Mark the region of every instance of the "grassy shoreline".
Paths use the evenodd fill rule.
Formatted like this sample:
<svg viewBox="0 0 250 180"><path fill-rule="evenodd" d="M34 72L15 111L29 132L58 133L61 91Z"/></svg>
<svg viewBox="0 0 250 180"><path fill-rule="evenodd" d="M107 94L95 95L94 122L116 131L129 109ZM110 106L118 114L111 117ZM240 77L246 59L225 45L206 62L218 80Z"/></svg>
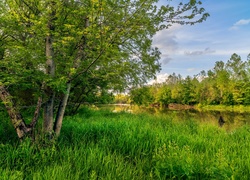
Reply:
<svg viewBox="0 0 250 180"><path fill-rule="evenodd" d="M250 143L250 126L244 126L232 132L228 133L223 129L208 123L204 124L200 124L190 118L185 121L174 122L171 117L161 116L156 116L145 114L114 113L106 111L97 111L86 109L82 109L77 115L65 118L61 135L57 143L51 147L31 146L28 141L20 145L11 144L7 141L0 141L0 179L56 179L60 180L67 179L164 179L250 179L250 159L249 155ZM13 132L4 132L0 128L0 135L2 136Z"/></svg>
<svg viewBox="0 0 250 180"><path fill-rule="evenodd" d="M197 105L196 104L195 109L199 110L208 111L223 111L238 112L250 112L250 106L236 105L232 106L220 105Z"/></svg>

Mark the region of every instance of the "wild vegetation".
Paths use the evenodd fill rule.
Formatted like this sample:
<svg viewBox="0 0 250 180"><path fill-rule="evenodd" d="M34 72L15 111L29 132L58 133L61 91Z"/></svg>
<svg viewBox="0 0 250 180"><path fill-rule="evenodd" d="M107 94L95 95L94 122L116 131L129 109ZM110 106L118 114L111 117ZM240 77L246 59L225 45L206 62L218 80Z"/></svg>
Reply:
<svg viewBox="0 0 250 180"><path fill-rule="evenodd" d="M190 25L203 22L209 15L202 6L200 1L193 0L172 4L168 2L161 6L157 5L158 0L124 0L118 1L108 0L0 0L0 98L9 115L13 126L20 140L32 135L36 127L40 110L43 109L43 126L41 134L47 134L49 140L59 136L61 129L65 111L75 113L83 102L94 100L95 96L106 96L110 91L123 90L129 86L144 84L148 79L153 78L160 69L160 53L158 48L152 45L153 36L159 31L167 29L173 24ZM30 123L21 115L20 106L36 106L33 119ZM66 108L69 103L71 109Z"/></svg>
<svg viewBox="0 0 250 180"><path fill-rule="evenodd" d="M12 140L16 138L15 131L11 128L11 124L0 129L0 179L115 179L226 179L249 179L250 175L250 159L248 151L250 147L249 139L250 135L250 129L248 125L232 131L229 131L209 123L200 123L190 119L175 121L170 117L164 116L154 116L146 114L113 113L108 111L96 111L83 108L77 115L65 117L65 122L57 144L32 144L28 139L20 144ZM1 114L2 117L6 115Z"/></svg>
<svg viewBox="0 0 250 180"><path fill-rule="evenodd" d="M222 61L217 61L213 69L206 71L208 72L203 71L194 77L190 77L182 78L181 75L176 75L174 72L171 76L170 74L164 83L156 83L152 85L144 86L132 90L130 96L132 102L136 104L141 105L147 106L156 104L157 105L167 105L171 103L174 103L190 105L197 105L201 106L210 105L223 105L227 106L236 105L250 106L250 55L248 56L246 61L243 61L239 55L233 54L229 60L225 63Z"/></svg>

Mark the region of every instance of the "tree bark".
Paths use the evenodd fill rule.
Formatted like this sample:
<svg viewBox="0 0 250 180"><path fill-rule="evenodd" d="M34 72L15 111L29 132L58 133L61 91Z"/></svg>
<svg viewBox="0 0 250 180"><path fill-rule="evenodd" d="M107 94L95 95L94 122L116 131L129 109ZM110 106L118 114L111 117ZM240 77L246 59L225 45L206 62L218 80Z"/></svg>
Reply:
<svg viewBox="0 0 250 180"><path fill-rule="evenodd" d="M54 106L54 101L55 95L53 91L50 87L46 86L45 87L45 92L48 98L44 106L44 119L43 124L44 132L47 133L52 133L53 129L53 124ZM54 77L55 73L55 66L53 58L53 53L52 40L52 36L48 36L47 38L46 36L46 55L47 59L46 63L47 67L46 69L46 73L52 77Z"/></svg>
<svg viewBox="0 0 250 180"><path fill-rule="evenodd" d="M39 113L41 108L42 102L42 98L40 97L39 96L38 100L35 112L34 113L32 121L29 126L32 128L34 128L36 125L39 117Z"/></svg>
<svg viewBox="0 0 250 180"><path fill-rule="evenodd" d="M37 124L40 112L42 103L42 97L39 97L37 103L36 109L34 113L33 118L31 122L28 126L30 129L31 127L30 135L33 141L34 139L35 141L35 134L34 130L36 125Z"/></svg>
<svg viewBox="0 0 250 180"><path fill-rule="evenodd" d="M22 140L31 130L31 128L27 126L20 113L15 106L13 100L12 102L12 97L9 93L4 86L0 86L0 97L4 104L6 108L12 123L15 129L19 139Z"/></svg>
<svg viewBox="0 0 250 180"><path fill-rule="evenodd" d="M48 101L46 102L44 106L43 119L43 129L45 133L52 133L53 129L53 125L54 113L54 94L53 94L48 97Z"/></svg>
<svg viewBox="0 0 250 180"><path fill-rule="evenodd" d="M70 94L71 84L69 81L67 84L67 88L66 92L63 97L62 101L60 103L60 105L59 105L57 114L54 126L54 131L57 137L60 135L61 127L62 127L62 123L64 115L68 100L69 94Z"/></svg>
<svg viewBox="0 0 250 180"><path fill-rule="evenodd" d="M47 60L46 61L46 74L53 78L55 75L55 65L54 58L53 41L53 37L52 33L55 29L55 27L54 22L56 13L54 9L55 2L53 0L50 4L52 11L50 15L49 16L47 27L49 31L49 33L45 40L45 44L46 56ZM55 94L50 86L45 86L45 91L47 98L47 102L45 103L44 110L44 119L43 124L44 132L47 133L52 134L53 128L54 104Z"/></svg>

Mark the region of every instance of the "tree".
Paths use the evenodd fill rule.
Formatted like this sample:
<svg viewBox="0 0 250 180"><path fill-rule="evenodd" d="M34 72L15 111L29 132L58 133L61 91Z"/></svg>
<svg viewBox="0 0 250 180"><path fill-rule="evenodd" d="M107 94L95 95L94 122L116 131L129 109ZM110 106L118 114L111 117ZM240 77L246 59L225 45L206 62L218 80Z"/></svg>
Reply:
<svg viewBox="0 0 250 180"><path fill-rule="evenodd" d="M133 89L131 90L130 93L131 102L134 104L136 104L140 106L148 106L154 103L155 99L153 92L152 94L154 87L150 86L144 86L139 88Z"/></svg>
<svg viewBox="0 0 250 180"><path fill-rule="evenodd" d="M193 0L185 4L181 3L175 8L169 5L158 7L155 0L116 1L112 0L76 0L2 0L0 4L0 27L1 61L0 66L1 70L0 95L1 99L4 103L17 134L20 139L27 137L35 127L40 109L43 104L43 132L51 138L59 136L65 111L72 87L78 84L82 86L81 79L88 83L94 76L110 83L110 88L123 88L134 85L139 85L145 83L147 79L154 77L156 72L160 70L160 65L158 61L160 57L160 52L156 47L152 47L152 37L158 31L168 28L174 23L183 24L193 24L202 22L209 16L204 9L199 7L202 2ZM23 88L36 90L31 98L37 99L37 107L33 119L30 124L26 124L20 113L14 100L14 96L10 94L10 90L17 90L18 85Z"/></svg>
<svg viewBox="0 0 250 180"><path fill-rule="evenodd" d="M229 102L228 98L230 98L230 96L228 96L229 84L230 79L229 74L225 67L225 63L222 61L218 61L215 63L214 70L213 68L215 75L216 81L216 85L218 89L220 92L220 101L229 103Z"/></svg>
<svg viewBox="0 0 250 180"><path fill-rule="evenodd" d="M245 94L243 89L244 85L248 80L247 76L247 72L246 65L247 67L247 62L242 61L240 56L235 53L234 53L227 62L226 67L229 73L231 78L230 89L232 95L231 95L234 102L231 104L243 104L244 100L244 94Z"/></svg>
<svg viewBox="0 0 250 180"><path fill-rule="evenodd" d="M243 89L244 89L244 94L243 92L244 96L244 105L250 105L250 54L248 54L246 64L246 77Z"/></svg>
<svg viewBox="0 0 250 180"><path fill-rule="evenodd" d="M192 78L189 76L186 77L186 78L181 81L177 84L175 86L172 91L172 97L175 101L176 103L192 105L196 103L196 86L197 80L196 78Z"/></svg>
<svg viewBox="0 0 250 180"><path fill-rule="evenodd" d="M169 88L167 84L162 84L162 85L157 88L159 88L157 93L155 94L156 98L156 101L162 106L164 106L170 104L172 102L171 95L171 91L170 86Z"/></svg>
<svg viewBox="0 0 250 180"><path fill-rule="evenodd" d="M235 53L231 56L231 58L227 61L226 65L226 69L227 68L230 74L232 79L235 80L244 80L246 77L246 62L244 62L242 61L240 56Z"/></svg>

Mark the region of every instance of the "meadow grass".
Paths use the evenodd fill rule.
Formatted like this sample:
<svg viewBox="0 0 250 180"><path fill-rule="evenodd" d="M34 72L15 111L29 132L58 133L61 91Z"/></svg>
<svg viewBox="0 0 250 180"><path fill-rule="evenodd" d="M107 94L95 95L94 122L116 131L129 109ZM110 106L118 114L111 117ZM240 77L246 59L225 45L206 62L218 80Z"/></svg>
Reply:
<svg viewBox="0 0 250 180"><path fill-rule="evenodd" d="M250 158L248 150L250 149L250 127L244 126L233 131L229 132L224 129L208 123L200 123L191 119L176 122L170 117L160 115L156 116L145 114L114 113L106 111L96 111L84 108L77 115L65 118L61 135L57 142L49 147L45 147L38 144L32 145L28 139L21 144L17 143L14 132L11 128L7 129L0 128L0 179L47 179L53 179L58 180L69 179L126 179L130 180L147 179L250 179Z"/></svg>
<svg viewBox="0 0 250 180"><path fill-rule="evenodd" d="M249 106L239 105L230 105L232 106L226 105L200 105L200 104L196 106L195 105L195 109L204 111L205 110L212 111L210 110L215 111L219 111L223 112L224 111L239 112L243 113L244 112L250 112L250 106L248 105Z"/></svg>

